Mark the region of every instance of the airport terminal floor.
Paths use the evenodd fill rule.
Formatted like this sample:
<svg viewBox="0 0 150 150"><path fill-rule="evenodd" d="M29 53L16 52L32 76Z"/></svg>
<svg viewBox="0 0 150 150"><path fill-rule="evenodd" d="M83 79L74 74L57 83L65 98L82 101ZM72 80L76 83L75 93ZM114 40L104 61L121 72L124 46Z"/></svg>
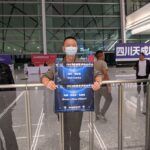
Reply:
<svg viewBox="0 0 150 150"><path fill-rule="evenodd" d="M29 92L31 111L32 136L31 149L34 150L57 150L61 149L60 140L60 126L61 122L58 120L58 116L54 112L53 97L53 93L49 91L44 87L29 87ZM139 97L136 89L137 88L136 83L124 83L123 108L123 150L145 150L145 116L142 112L142 107L144 99L144 95L142 89ZM108 110L105 115L106 120L100 119L96 121L94 111L93 116L94 124L93 126L94 130L94 143L93 150L118 150L118 85L113 83L112 88L112 95L113 99L111 104ZM27 150L27 144L26 121L25 103L24 88L17 87L17 91L18 101L17 101L12 113L13 119L13 127L17 140L18 145L20 150ZM131 67L124 67L120 68L118 67L110 67L109 72L112 80L129 79L135 79L135 70ZM81 146L81 150L89 150L89 112L85 112L83 116L82 125L80 133ZM15 83L18 84L39 83L40 79L40 75L24 75L23 70L15 70L14 75ZM100 104L102 108L104 102L104 98L103 97Z"/></svg>

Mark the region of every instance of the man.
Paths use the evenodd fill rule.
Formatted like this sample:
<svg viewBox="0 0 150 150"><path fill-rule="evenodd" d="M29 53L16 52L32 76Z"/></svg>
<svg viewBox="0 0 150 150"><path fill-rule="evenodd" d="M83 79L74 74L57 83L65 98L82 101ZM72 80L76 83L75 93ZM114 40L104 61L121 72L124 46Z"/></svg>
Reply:
<svg viewBox="0 0 150 150"><path fill-rule="evenodd" d="M16 139L15 134L12 127L12 109L9 109L4 116L3 115L1 119L0 117L0 128L4 137L5 142L6 146L6 150L18 150L18 147ZM4 111L13 101L16 97L16 89L14 88L4 89L0 88L0 114L4 112ZM8 65L3 63L0 63L0 83L1 85L8 84L14 84L14 80L10 69ZM4 148L0 148L3 150L4 150Z"/></svg>
<svg viewBox="0 0 150 150"><path fill-rule="evenodd" d="M63 114L64 124L64 150L80 150L80 139L79 135L82 121L83 112L67 112ZM77 42L75 38L73 37L66 37L64 40L62 49L65 53L66 54L64 58L64 62L69 63L77 62L78 61L76 57L77 49L78 49L77 44ZM51 90L55 90L56 89L56 85L53 80L54 80L54 65L42 78L42 82L45 86ZM95 78L95 81L93 85L92 86L93 90L98 90L100 87L101 77L98 73Z"/></svg>
<svg viewBox="0 0 150 150"><path fill-rule="evenodd" d="M141 52L139 56L139 59L136 63L134 67L134 68L136 71L136 79L148 79L149 74L150 70L150 64L149 60L146 60L143 52ZM145 98L146 100L147 86L147 82L143 82L143 87L144 97L143 110L143 114L145 114L146 108L146 102ZM137 89L138 95L140 98L141 86L141 82L137 82ZM138 102L140 102L139 100Z"/></svg>
<svg viewBox="0 0 150 150"><path fill-rule="evenodd" d="M95 110L96 120L103 119L105 121L106 121L105 114L107 111L112 101L111 89L111 85L109 84L105 85L102 85L101 89L100 89L96 91L95 92ZM101 72L103 76L103 80L109 80L108 67L106 62L104 61L105 57L104 52L99 50L99 51L96 52L95 56L97 60L94 63L94 69L95 69ZM100 109L100 105L101 97L104 96L105 100L104 104L101 110Z"/></svg>
<svg viewBox="0 0 150 150"><path fill-rule="evenodd" d="M150 70L150 62L147 60L146 60L143 52L141 52L139 56L139 59L136 63L134 67L134 68L136 71L136 79L148 79L149 74ZM141 82L138 82L137 85L137 90L138 94L140 94L141 88ZM143 91L145 95L147 91L146 84L148 83L144 82L143 83Z"/></svg>

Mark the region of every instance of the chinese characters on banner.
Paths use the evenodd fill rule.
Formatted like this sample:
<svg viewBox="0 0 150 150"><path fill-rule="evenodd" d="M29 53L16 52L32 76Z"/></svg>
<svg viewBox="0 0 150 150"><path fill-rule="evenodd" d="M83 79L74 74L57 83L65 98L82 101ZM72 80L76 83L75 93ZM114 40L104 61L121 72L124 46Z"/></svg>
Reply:
<svg viewBox="0 0 150 150"><path fill-rule="evenodd" d="M143 52L144 53L146 58L149 59L150 59L150 43L138 43L140 44L136 43L119 43L121 44L117 44L116 47L116 61L131 61L138 60L140 52Z"/></svg>
<svg viewBox="0 0 150 150"><path fill-rule="evenodd" d="M50 61L54 63L56 61L57 55L55 54L32 54L32 62L35 66L39 66L42 65L47 62Z"/></svg>

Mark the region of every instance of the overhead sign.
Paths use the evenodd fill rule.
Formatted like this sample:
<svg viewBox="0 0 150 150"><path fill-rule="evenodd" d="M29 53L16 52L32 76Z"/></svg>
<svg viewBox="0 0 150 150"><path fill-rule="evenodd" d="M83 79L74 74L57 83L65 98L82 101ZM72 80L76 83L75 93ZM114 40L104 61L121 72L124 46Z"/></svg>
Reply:
<svg viewBox="0 0 150 150"><path fill-rule="evenodd" d="M116 61L133 61L138 60L140 52L143 52L145 54L145 58L150 59L150 43L118 43L120 44L116 44Z"/></svg>

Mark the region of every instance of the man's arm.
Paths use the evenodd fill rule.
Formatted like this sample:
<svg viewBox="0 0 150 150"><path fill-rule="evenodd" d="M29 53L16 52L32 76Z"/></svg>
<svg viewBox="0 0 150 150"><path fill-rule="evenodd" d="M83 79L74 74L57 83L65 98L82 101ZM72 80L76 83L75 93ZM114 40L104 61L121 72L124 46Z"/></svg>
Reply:
<svg viewBox="0 0 150 150"><path fill-rule="evenodd" d="M104 75L103 80L107 80L105 81L110 80L108 69L108 67L106 63L105 64L101 69L102 74ZM111 91L111 84L107 84L107 86L110 93Z"/></svg>
<svg viewBox="0 0 150 150"><path fill-rule="evenodd" d="M137 70L138 60L133 67L134 70Z"/></svg>
<svg viewBox="0 0 150 150"><path fill-rule="evenodd" d="M54 74L55 70L54 69L54 65L50 68L52 69L47 70L49 71L41 77L41 81L45 86L51 90L55 90L56 89L56 85L53 80L54 80Z"/></svg>
<svg viewBox="0 0 150 150"><path fill-rule="evenodd" d="M101 70L102 74L104 75L103 80L110 80L108 70L108 68L103 67Z"/></svg>
<svg viewBox="0 0 150 150"><path fill-rule="evenodd" d="M10 105L16 98L17 97L16 94L16 88L10 88L5 90L8 90L6 94L8 95L8 98L6 99L5 100L6 107ZM5 68L8 75L6 81L7 79L7 84L15 84L11 69L10 69L9 65L5 65L6 68ZM16 104L15 103L11 109L13 109Z"/></svg>
<svg viewBox="0 0 150 150"><path fill-rule="evenodd" d="M8 84L15 84L14 79L12 73L12 72L9 66L8 65L6 66L8 77Z"/></svg>

